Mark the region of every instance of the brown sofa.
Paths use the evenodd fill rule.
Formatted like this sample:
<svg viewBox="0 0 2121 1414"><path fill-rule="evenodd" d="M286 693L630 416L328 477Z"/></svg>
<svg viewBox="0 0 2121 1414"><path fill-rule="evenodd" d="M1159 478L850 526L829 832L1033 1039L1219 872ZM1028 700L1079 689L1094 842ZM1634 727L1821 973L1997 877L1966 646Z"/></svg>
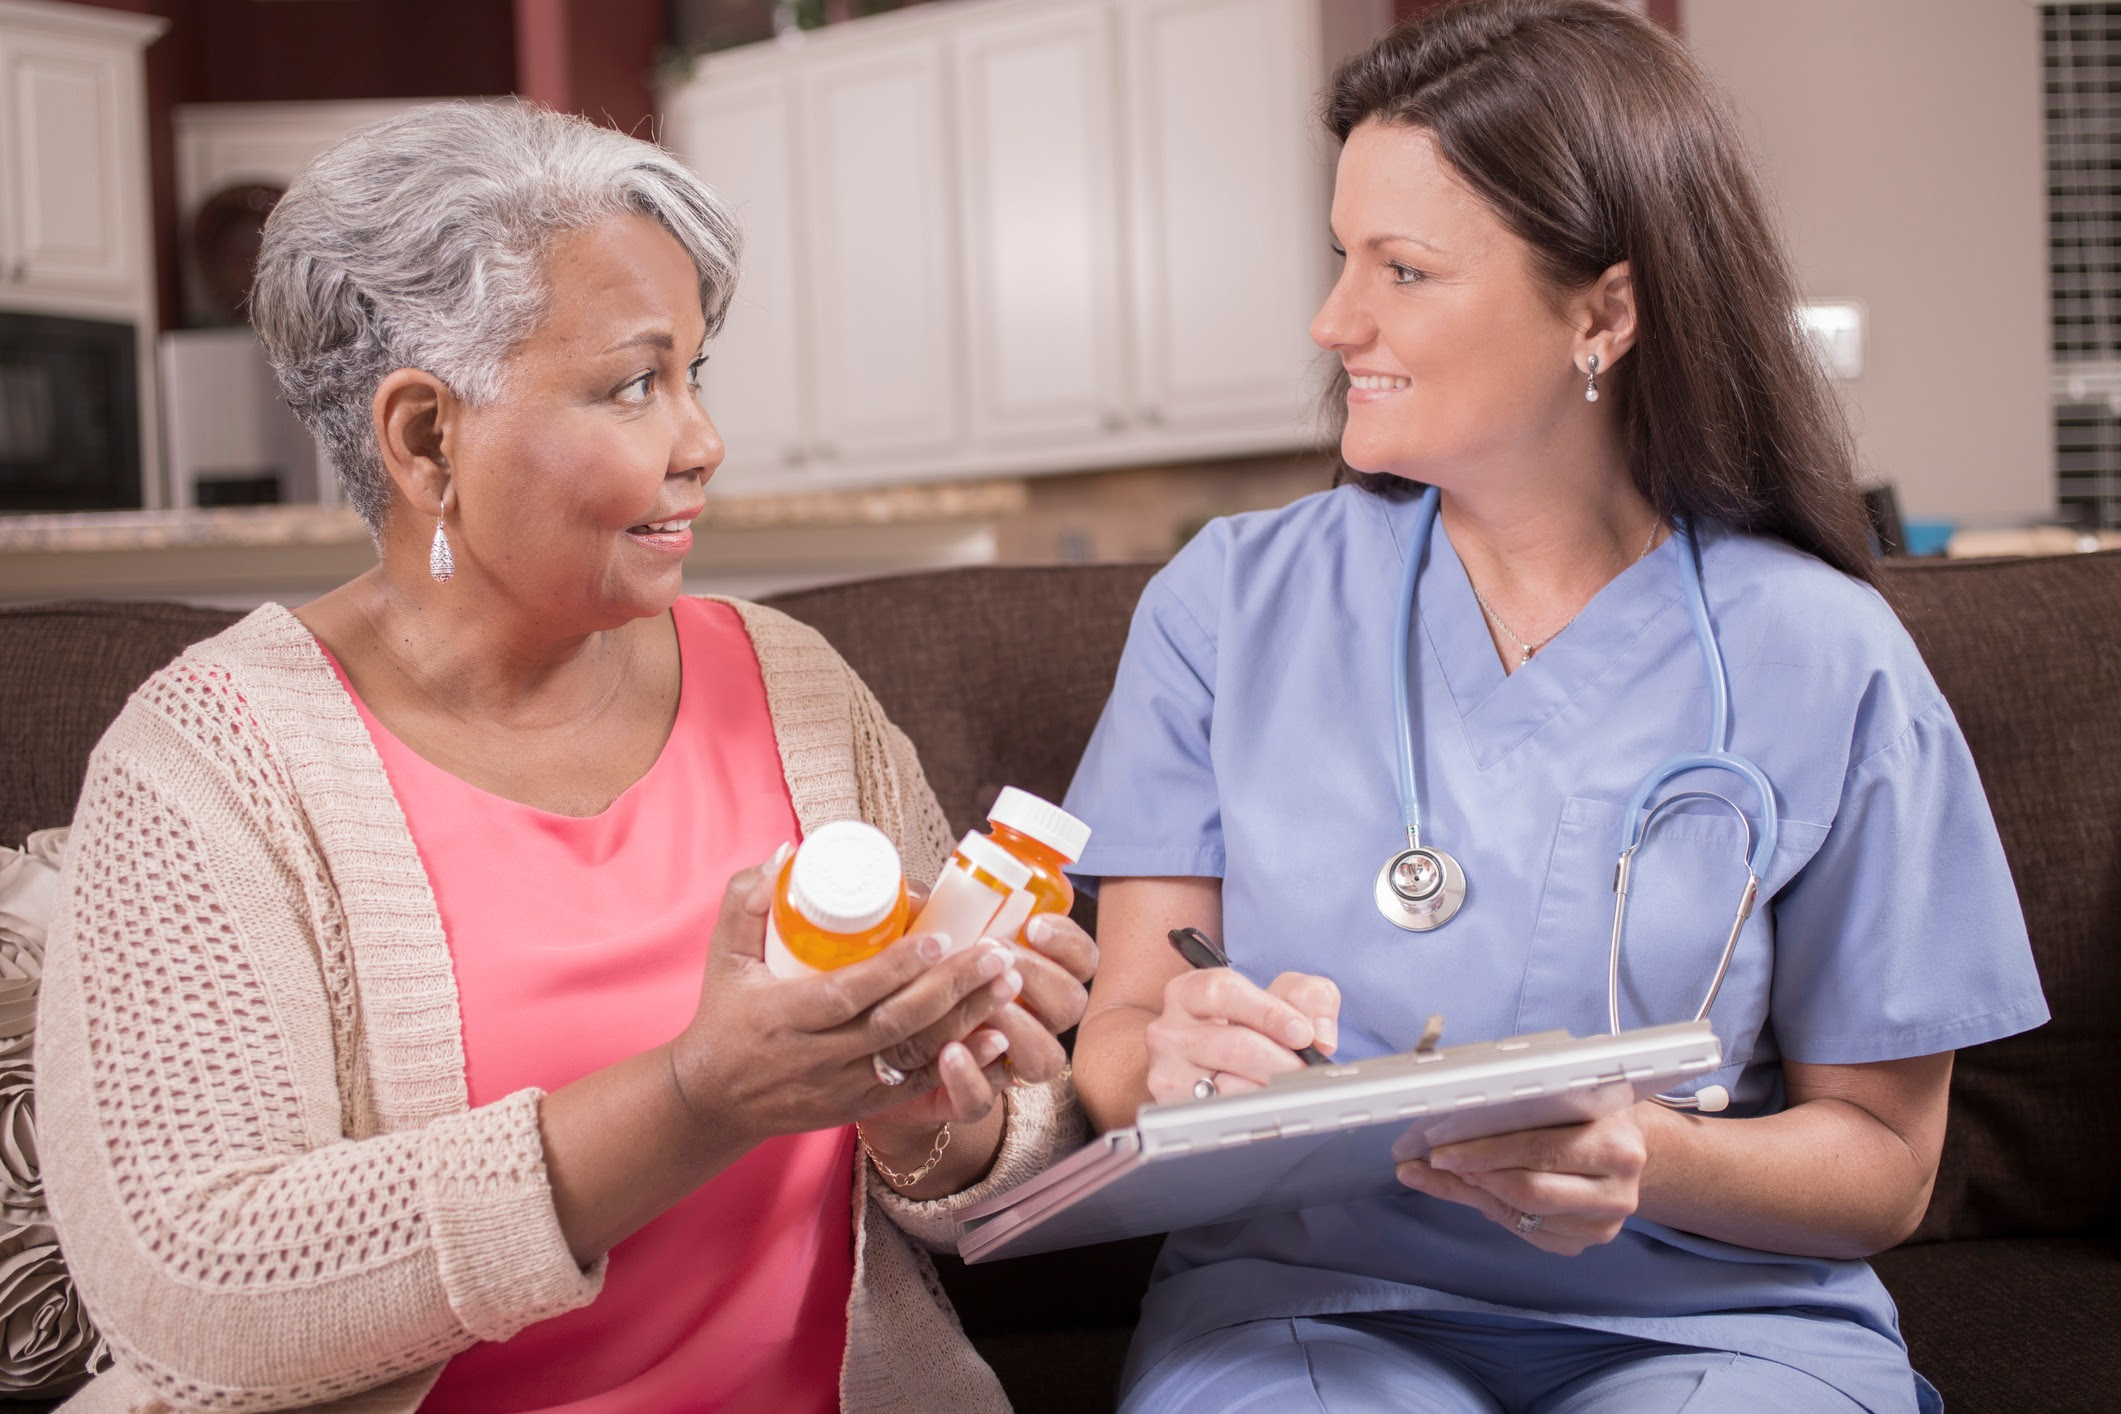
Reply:
<svg viewBox="0 0 2121 1414"><path fill-rule="evenodd" d="M2055 1020L2041 1030L1963 1053L1954 1079L1951 1128L1933 1206L1916 1238L1876 1262L1899 1302L1915 1360L1957 1411L2112 1410L2121 1398L2121 1042L2121 553L2055 559L1894 565L1887 585L1956 711L1980 765L2023 900ZM917 744L945 811L964 829L1005 782L1058 796L1101 707L1147 566L951 570L800 592L775 601L838 644ZM0 609L0 843L70 818L88 750L135 685L185 645L220 628L232 615L163 604L86 603ZM940 1264L967 1327L1026 1413L1106 1409L1155 1244L1135 1242L973 1268ZM1948 910L1949 897L1911 902Z"/></svg>

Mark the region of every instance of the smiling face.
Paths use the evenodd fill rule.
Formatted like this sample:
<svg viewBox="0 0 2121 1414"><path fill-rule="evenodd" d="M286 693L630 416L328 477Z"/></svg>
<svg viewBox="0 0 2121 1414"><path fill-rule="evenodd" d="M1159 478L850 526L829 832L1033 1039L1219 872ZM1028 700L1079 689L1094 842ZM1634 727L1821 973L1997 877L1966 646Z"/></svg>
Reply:
<svg viewBox="0 0 2121 1414"><path fill-rule="evenodd" d="M1532 250L1457 176L1424 129L1370 121L1351 131L1339 161L1331 227L1346 255L1341 275L1311 326L1313 341L1339 357L1351 378L1342 456L1356 470L1392 473L1459 490L1478 480L1490 484L1536 477L1546 448L1579 432L1585 407L1577 330L1535 271Z"/></svg>
<svg viewBox="0 0 2121 1414"><path fill-rule="evenodd" d="M442 442L451 475L449 529L459 574L476 573L512 598L571 628L606 628L667 610L682 589L682 561L691 544L690 523L704 506L704 486L724 456L721 441L695 394L705 332L696 269L678 241L648 216L626 215L557 240L540 266L549 293L547 313L531 336L509 354L502 395L483 406L455 404Z"/></svg>

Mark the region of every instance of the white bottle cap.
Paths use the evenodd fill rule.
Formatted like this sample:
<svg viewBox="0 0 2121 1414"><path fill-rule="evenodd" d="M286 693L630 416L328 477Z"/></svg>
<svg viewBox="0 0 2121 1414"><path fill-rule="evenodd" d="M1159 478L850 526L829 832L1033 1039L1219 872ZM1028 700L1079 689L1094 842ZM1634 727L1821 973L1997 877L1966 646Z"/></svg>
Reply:
<svg viewBox="0 0 2121 1414"><path fill-rule="evenodd" d="M1080 859L1091 835L1091 827L1058 806L1014 786L1002 789L987 817L991 823L1013 829L1048 846L1071 864Z"/></svg>
<svg viewBox="0 0 2121 1414"><path fill-rule="evenodd" d="M1025 888L1033 874L1030 867L987 836L977 831L967 832L957 847L956 853L980 871L990 876L1010 891Z"/></svg>
<svg viewBox="0 0 2121 1414"><path fill-rule="evenodd" d="M808 836L797 850L788 880L789 905L818 928L834 934L858 934L881 923L898 903L903 882L900 857L888 837L867 823L852 820L827 823Z"/></svg>

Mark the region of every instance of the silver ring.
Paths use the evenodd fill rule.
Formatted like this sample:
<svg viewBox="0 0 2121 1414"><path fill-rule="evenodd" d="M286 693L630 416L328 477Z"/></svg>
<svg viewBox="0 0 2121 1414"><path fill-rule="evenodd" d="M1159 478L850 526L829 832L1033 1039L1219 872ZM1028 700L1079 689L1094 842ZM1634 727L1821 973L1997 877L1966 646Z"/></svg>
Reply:
<svg viewBox="0 0 2121 1414"><path fill-rule="evenodd" d="M1542 1215L1528 1212L1521 1212L1515 1222L1515 1230L1519 1235L1528 1236L1537 1231L1540 1227L1543 1220Z"/></svg>
<svg viewBox="0 0 2121 1414"><path fill-rule="evenodd" d="M907 1079L906 1073L891 1065L879 1052L872 1055L872 1068L877 1082L887 1087L895 1087L903 1084Z"/></svg>
<svg viewBox="0 0 2121 1414"><path fill-rule="evenodd" d="M1192 1092L1195 1100L1204 1100L1213 1098L1219 1093L1213 1075L1205 1075L1195 1082Z"/></svg>

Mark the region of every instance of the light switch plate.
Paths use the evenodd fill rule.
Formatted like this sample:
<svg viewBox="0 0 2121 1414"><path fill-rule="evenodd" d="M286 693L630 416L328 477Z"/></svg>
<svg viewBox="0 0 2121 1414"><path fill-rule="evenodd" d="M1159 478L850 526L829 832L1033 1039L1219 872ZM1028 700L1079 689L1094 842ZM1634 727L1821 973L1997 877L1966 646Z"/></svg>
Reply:
<svg viewBox="0 0 2121 1414"><path fill-rule="evenodd" d="M1798 319L1819 355L1827 376L1834 381L1849 381L1860 377L1864 369L1867 310L1863 302L1851 299L1828 299L1804 302L1798 306Z"/></svg>

